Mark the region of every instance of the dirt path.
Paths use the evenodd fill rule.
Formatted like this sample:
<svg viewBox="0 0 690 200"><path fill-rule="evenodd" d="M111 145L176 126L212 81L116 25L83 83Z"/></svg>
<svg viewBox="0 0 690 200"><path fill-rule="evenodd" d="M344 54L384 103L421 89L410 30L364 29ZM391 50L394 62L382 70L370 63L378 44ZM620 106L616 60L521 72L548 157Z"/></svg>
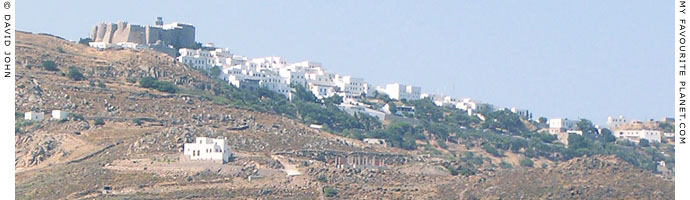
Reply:
<svg viewBox="0 0 690 200"><path fill-rule="evenodd" d="M284 167L283 171L288 175L286 176L297 176L302 174L297 168L294 164L292 164L283 157L284 156L278 155L272 155L271 157L276 160L280 162Z"/></svg>

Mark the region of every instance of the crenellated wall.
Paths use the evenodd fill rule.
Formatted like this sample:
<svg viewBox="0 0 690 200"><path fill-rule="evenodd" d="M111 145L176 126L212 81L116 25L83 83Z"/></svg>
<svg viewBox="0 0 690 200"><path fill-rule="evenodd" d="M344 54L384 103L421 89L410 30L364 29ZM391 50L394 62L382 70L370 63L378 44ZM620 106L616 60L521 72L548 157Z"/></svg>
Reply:
<svg viewBox="0 0 690 200"><path fill-rule="evenodd" d="M117 23L100 23L92 28L91 38L92 38L94 42L103 42L113 44L123 42L129 42L148 45L156 44L159 41L167 45L172 45L178 48L191 48L196 44L195 37L195 27L191 25L179 23L175 23L162 26L145 26L128 24L127 22L119 22Z"/></svg>

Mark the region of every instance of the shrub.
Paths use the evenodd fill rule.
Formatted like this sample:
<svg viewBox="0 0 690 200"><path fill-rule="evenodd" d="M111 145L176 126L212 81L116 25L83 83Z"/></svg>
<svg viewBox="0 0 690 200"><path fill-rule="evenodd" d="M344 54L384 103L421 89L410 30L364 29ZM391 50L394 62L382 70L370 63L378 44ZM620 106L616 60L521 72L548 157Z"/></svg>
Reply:
<svg viewBox="0 0 690 200"><path fill-rule="evenodd" d="M324 182L327 182L327 180L326 176L322 175L318 177L318 181L326 183Z"/></svg>
<svg viewBox="0 0 690 200"><path fill-rule="evenodd" d="M70 68L67 75L70 79L77 81L85 80L85 79L84 75L80 72L78 68L74 67L70 67Z"/></svg>
<svg viewBox="0 0 690 200"><path fill-rule="evenodd" d="M504 161L500 161L502 162L498 165L502 168L507 169L512 168L512 165L509 163Z"/></svg>
<svg viewBox="0 0 690 200"><path fill-rule="evenodd" d="M143 77L139 82L141 87L148 88L152 88L155 84L158 81L152 77L146 76L148 77Z"/></svg>
<svg viewBox="0 0 690 200"><path fill-rule="evenodd" d="M64 49L61 47L57 47L57 51L60 53L65 53Z"/></svg>
<svg viewBox="0 0 690 200"><path fill-rule="evenodd" d="M326 197L333 197L337 196L338 192L335 189L328 187L324 189L324 194L325 192Z"/></svg>
<svg viewBox="0 0 690 200"><path fill-rule="evenodd" d="M42 66L43 69L49 71L59 71L58 67L57 69L57 64L53 61L43 61Z"/></svg>
<svg viewBox="0 0 690 200"><path fill-rule="evenodd" d="M521 166L528 167L532 167L534 166L534 162L530 159L526 158L524 158L519 161L519 162Z"/></svg>
<svg viewBox="0 0 690 200"><path fill-rule="evenodd" d="M154 89L164 92L173 93L177 92L178 90L177 86L170 82L160 81L159 81L154 85Z"/></svg>
<svg viewBox="0 0 690 200"><path fill-rule="evenodd" d="M98 87L102 88L106 88L106 85L101 81L98 82Z"/></svg>
<svg viewBox="0 0 690 200"><path fill-rule="evenodd" d="M493 146L488 144L484 144L483 146L482 144L482 147L485 151L494 156L498 157L502 157L503 155Z"/></svg>
<svg viewBox="0 0 690 200"><path fill-rule="evenodd" d="M136 125L141 125L143 122L141 118L134 118L133 121Z"/></svg>
<svg viewBox="0 0 690 200"><path fill-rule="evenodd" d="M174 93L178 91L178 88L172 83L171 82L159 81L152 77L143 77L140 81L140 86L146 88L152 88L163 92Z"/></svg>
<svg viewBox="0 0 690 200"><path fill-rule="evenodd" d="M104 125L105 123L105 121L101 118L96 118L94 122L94 125Z"/></svg>

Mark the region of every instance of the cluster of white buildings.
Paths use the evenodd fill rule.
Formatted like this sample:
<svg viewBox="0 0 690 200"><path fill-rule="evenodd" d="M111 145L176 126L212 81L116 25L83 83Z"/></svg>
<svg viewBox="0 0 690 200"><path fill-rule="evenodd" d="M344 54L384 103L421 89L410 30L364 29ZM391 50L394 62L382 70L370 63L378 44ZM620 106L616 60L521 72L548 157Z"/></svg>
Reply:
<svg viewBox="0 0 690 200"><path fill-rule="evenodd" d="M321 98L329 97L337 95L347 98L357 98L367 94L371 86L362 79L350 76L326 72L321 63L308 61L290 63L279 57L249 58L232 54L226 49L216 48L211 45L206 45L201 49L189 49L183 48L179 50L180 56L176 59L180 62L195 68L209 70L214 67L218 67L222 72L217 78L227 81L230 84L239 88L248 88L252 89L262 87L278 93L288 98L291 98L291 84L299 85L312 92L316 97Z"/></svg>
<svg viewBox="0 0 690 200"><path fill-rule="evenodd" d="M622 139L634 142L638 142L642 139L646 139L650 142L661 142L665 139L669 138L673 138L674 134L672 133L664 133L658 126L658 121L643 122L634 120L629 120L622 116L617 117L608 117L607 124L613 135L618 139ZM559 139L562 143L567 144L567 140L568 134L573 133L582 135L582 131L577 128L578 120L572 120L565 118L554 118L548 120L548 133L557 135ZM599 126L595 126L599 129L600 134L601 132Z"/></svg>
<svg viewBox="0 0 690 200"><path fill-rule="evenodd" d="M24 119L28 121L40 121L44 119L44 113L42 112L38 112L30 111L25 113L24 114ZM52 110L51 114L53 119L59 120L66 119L68 118L69 114L70 113L65 111L59 110Z"/></svg>
<svg viewBox="0 0 690 200"><path fill-rule="evenodd" d="M635 142L639 142L641 138L642 139L646 139L650 142L661 142L665 138L671 138L675 137L673 133L664 133L659 127L659 121L653 121L645 122L634 120L628 120L623 116L613 117L609 116L607 120L607 124L613 133L616 138L625 139Z"/></svg>
<svg viewBox="0 0 690 200"><path fill-rule="evenodd" d="M413 100L420 99L421 93L421 87L406 85L398 83L388 84L384 87L376 87L366 82L361 78L329 72L324 69L321 63L309 61L290 63L279 57L248 58L230 53L227 49L217 48L210 44L206 44L200 49L193 49L181 48L177 60L192 67L205 70L209 70L217 66L222 72L217 78L224 80L235 87L252 89L262 87L281 94L287 98L291 98L291 84L297 84L312 92L318 98L324 98L338 95L347 98L355 99L365 96L373 96L374 92L383 93L394 99L402 99Z"/></svg>

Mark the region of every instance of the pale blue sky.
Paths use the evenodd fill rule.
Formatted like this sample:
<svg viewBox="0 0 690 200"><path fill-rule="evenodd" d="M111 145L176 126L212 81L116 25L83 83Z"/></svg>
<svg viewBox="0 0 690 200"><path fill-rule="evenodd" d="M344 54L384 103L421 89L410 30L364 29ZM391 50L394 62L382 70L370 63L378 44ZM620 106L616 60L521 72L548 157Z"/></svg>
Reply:
<svg viewBox="0 0 690 200"><path fill-rule="evenodd" d="M230 48L233 53L250 57L281 56L292 62L306 60L322 62L329 71L361 77L371 83L379 85L393 81L421 86L423 92L442 93L458 97L468 97L502 106L525 108L534 112L536 116L586 118L603 125L608 115L623 115L633 119L645 120L673 115L673 1L628 0L606 1L531 1L527 0L493 1L391 1L265 1L258 2L198 1L99 1L41 1L22 0L16 3L18 30L45 32L73 40L89 36L92 27L99 22L126 21L137 24L152 24L158 15L167 23L175 21L192 23L197 27L196 41L214 43L218 46Z"/></svg>

